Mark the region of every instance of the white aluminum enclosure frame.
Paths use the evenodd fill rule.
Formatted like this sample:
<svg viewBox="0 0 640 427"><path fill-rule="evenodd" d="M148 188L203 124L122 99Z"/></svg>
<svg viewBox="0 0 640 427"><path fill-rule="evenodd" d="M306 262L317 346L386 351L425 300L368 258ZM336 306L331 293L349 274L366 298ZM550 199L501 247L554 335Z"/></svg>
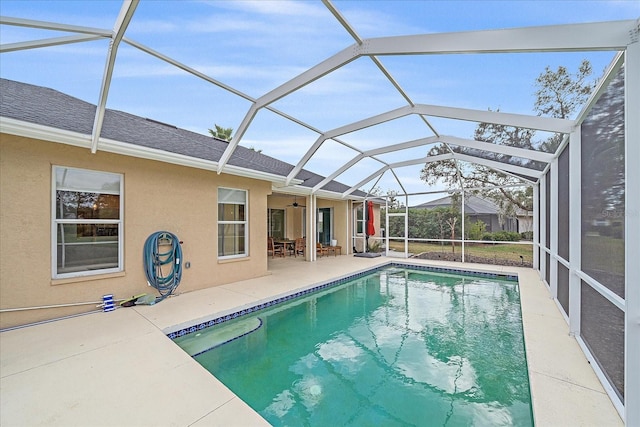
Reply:
<svg viewBox="0 0 640 427"><path fill-rule="evenodd" d="M640 425L640 374L637 370L640 351L640 269L637 264L640 253L640 170L635 163L640 157L640 121L636 119L640 111L640 62L639 23L637 19L619 21L435 34L428 34L362 39L330 0L322 0L328 11L355 42L272 90L257 97L253 97L189 66L126 37L127 29L135 14L139 0L124 0L112 29L93 28L10 17L0 17L0 24L64 32L66 36L0 45L0 54L106 39L110 43L105 52L105 63L91 136L29 125L4 118L0 124L2 131L24 136L45 136L52 140L88 148L93 154L99 150L186 165L223 173L239 174L238 168L228 163L258 113L264 109L317 134L317 138L286 177L253 171L253 177L270 181L278 191L304 194L307 198L307 228L309 259L315 260L315 228L317 198L327 196L352 200L363 200L352 193L379 179L388 171L395 177L408 205L408 193L395 171L400 168L447 160L463 161L481 165L520 179L523 185L534 185L534 266L544 276L549 266L551 295L557 297L556 269L559 261L570 270L570 331L580 341L580 281L586 282L625 313L625 405L608 389L610 396L628 425ZM508 125L569 135L570 165L570 206L580 206L580 120L567 120L510 113L473 110L452 106L416 104L386 68L380 58L393 55L440 55L553 52L578 52L582 51L620 51L617 61L625 61L625 153L626 157L625 256L625 299L620 298L581 272L580 245L580 212L573 207L570 211L570 260L563 260L558 256L557 227L557 158L564 145L554 154L502 146L466 139L453 135L442 135L432 123L430 117ZM119 45L123 42L251 103L228 147L216 163L104 139L100 134ZM318 129L313 124L276 109L271 104L347 65L364 58L372 61L381 73L407 102L402 107L329 130ZM360 150L339 139L342 135L408 116L417 115L426 136L412 141L398 142L368 150ZM356 151L356 156L325 174L326 178L312 188L302 187L297 175L327 139ZM365 158L380 163L380 168L341 194L327 192L323 187ZM451 147L462 147L540 162L547 165L542 171L457 152ZM382 161L379 155L442 143L449 153L427 157L423 155L396 162ZM551 210L549 225L546 220L547 196ZM546 179L552 182L550 194L546 195ZM547 227L551 232L551 242L546 239ZM405 254L408 237L405 231ZM551 261L547 267L546 253Z"/></svg>

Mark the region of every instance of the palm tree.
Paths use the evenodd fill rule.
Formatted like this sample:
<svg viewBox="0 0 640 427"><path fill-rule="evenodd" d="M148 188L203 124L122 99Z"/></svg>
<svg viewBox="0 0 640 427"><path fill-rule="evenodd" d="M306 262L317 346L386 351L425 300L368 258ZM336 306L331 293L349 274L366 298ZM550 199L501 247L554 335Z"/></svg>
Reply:
<svg viewBox="0 0 640 427"><path fill-rule="evenodd" d="M208 129L212 137L220 139L226 141L230 142L232 139L233 128L224 128L216 124L215 125L215 130L211 129Z"/></svg>

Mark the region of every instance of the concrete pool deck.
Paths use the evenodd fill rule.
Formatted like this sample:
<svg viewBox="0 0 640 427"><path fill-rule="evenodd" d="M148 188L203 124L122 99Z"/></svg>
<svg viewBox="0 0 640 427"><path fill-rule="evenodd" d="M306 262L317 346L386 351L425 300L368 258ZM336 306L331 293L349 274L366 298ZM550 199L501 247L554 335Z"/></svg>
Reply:
<svg viewBox="0 0 640 427"><path fill-rule="evenodd" d="M520 285L525 338L536 426L623 426L622 421L574 338L568 335L568 326L536 272L531 269L487 265L381 258L360 258L345 255L336 257L324 257L313 263L283 259L270 260L271 275L199 291L180 294L153 306L137 306L106 313L97 313L0 333L0 422L1 426L253 426L269 424L166 337L166 333L271 297L393 261L466 269L518 273Z"/></svg>

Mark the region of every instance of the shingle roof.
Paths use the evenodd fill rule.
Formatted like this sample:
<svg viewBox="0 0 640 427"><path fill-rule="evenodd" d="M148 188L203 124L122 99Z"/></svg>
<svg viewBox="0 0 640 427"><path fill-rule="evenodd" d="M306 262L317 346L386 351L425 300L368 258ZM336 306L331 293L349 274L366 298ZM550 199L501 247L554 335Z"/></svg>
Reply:
<svg viewBox="0 0 640 427"><path fill-rule="evenodd" d="M97 106L52 89L6 79L0 79L0 116L82 134L91 135ZM219 161L227 146L227 142L170 125L116 110L106 109L102 130L101 137L134 145L161 150L204 160ZM228 163L234 166L284 177L293 169L293 165L244 147L238 146ZM311 188L325 178L304 169L295 177L303 181L301 186ZM332 181L323 187L323 190L339 193L346 191L350 187L338 182ZM363 197L364 193L357 191L354 195Z"/></svg>
<svg viewBox="0 0 640 427"><path fill-rule="evenodd" d="M465 198L465 213L470 214L498 214L499 208L496 204L490 201L474 195L467 195ZM448 207L452 205L451 196L447 196L445 197L415 206L413 208L419 208L432 209L438 207Z"/></svg>

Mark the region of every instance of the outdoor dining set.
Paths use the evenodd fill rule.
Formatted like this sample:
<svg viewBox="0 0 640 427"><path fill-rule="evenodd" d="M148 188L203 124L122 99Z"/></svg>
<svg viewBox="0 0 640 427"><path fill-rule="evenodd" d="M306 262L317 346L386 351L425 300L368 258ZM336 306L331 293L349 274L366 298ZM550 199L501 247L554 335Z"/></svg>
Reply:
<svg viewBox="0 0 640 427"><path fill-rule="evenodd" d="M306 238L286 239L275 239L272 237L268 237L268 243L267 245L268 253L272 258L279 257L292 256L297 257L298 255L305 256L306 248ZM317 242L316 247L317 255L321 257L325 255L333 254L334 256L341 255L341 246L333 245L335 246L327 246Z"/></svg>

